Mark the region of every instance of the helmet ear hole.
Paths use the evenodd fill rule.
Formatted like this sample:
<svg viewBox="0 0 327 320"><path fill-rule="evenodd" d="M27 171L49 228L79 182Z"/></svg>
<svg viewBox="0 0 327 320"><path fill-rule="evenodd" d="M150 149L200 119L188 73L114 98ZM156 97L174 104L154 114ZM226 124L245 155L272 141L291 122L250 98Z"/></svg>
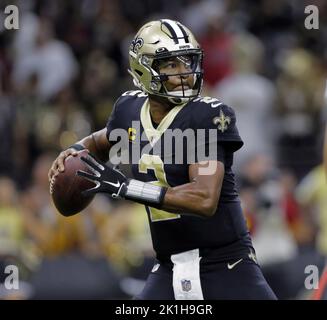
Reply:
<svg viewBox="0 0 327 320"><path fill-rule="evenodd" d="M150 86L151 90L156 91L160 90L159 89L159 85L156 83L152 81L150 84Z"/></svg>

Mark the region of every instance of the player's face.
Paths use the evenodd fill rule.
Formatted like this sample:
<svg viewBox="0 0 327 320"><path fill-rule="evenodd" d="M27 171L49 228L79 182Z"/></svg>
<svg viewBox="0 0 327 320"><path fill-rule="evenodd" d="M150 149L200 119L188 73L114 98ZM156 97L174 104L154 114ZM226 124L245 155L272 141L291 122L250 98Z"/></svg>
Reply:
<svg viewBox="0 0 327 320"><path fill-rule="evenodd" d="M182 56L174 57L160 61L158 68L160 74L166 74L168 77L168 81L164 82L165 86L168 91L178 91L190 89L193 87L193 74L187 74L192 72L192 57L185 55L187 56ZM181 87L183 83L183 88ZM184 73L186 74L180 75Z"/></svg>

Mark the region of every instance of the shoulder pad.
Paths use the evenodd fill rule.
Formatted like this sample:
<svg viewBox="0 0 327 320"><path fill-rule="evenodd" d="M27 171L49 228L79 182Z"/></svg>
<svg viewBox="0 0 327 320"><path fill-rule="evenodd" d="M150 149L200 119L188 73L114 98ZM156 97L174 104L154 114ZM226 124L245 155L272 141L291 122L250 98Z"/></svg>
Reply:
<svg viewBox="0 0 327 320"><path fill-rule="evenodd" d="M215 98L207 97L199 97L192 101L194 103L193 110L194 118L197 128L202 128L211 129L215 128L222 133L228 131L228 127L235 126L236 119L234 110L219 100Z"/></svg>
<svg viewBox="0 0 327 320"><path fill-rule="evenodd" d="M140 90L134 90L132 91L127 91L122 94L116 101L114 105L114 110L116 110L117 112L121 105L125 105L127 107L134 107L140 103L143 103L144 99L145 98L149 96Z"/></svg>
<svg viewBox="0 0 327 320"><path fill-rule="evenodd" d="M195 103L193 110L193 119L196 129L213 129L217 130L218 138L220 142L228 142L236 144L232 149L236 150L240 148L243 144L236 125L236 118L235 113L233 109L222 102L215 98L207 97L200 97L192 101Z"/></svg>

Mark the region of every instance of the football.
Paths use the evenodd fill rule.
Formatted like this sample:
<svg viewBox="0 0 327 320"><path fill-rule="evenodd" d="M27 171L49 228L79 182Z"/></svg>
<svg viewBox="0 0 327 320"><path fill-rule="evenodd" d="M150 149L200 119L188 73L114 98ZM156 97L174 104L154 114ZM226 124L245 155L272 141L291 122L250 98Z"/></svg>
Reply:
<svg viewBox="0 0 327 320"><path fill-rule="evenodd" d="M87 166L81 159L82 156L87 156L88 152L87 150L82 150L78 152L77 156L70 156L65 159L65 170L57 175L52 186L51 194L54 205L61 214L65 216L71 216L81 211L87 207L93 199L95 195L84 197L81 192L93 187L94 187L94 183L76 175L78 170L82 170L91 173L90 169Z"/></svg>

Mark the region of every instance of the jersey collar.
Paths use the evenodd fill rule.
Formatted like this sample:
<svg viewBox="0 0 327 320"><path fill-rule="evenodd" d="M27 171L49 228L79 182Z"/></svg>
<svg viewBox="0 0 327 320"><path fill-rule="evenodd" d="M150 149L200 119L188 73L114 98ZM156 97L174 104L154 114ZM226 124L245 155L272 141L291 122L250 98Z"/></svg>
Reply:
<svg viewBox="0 0 327 320"><path fill-rule="evenodd" d="M186 104L178 105L171 109L167 114L162 120L160 123L157 128L154 128L152 123L150 111L150 106L149 99L146 99L141 109L141 122L144 129L146 135L149 141L152 146L159 140L161 136L171 124L179 112Z"/></svg>

